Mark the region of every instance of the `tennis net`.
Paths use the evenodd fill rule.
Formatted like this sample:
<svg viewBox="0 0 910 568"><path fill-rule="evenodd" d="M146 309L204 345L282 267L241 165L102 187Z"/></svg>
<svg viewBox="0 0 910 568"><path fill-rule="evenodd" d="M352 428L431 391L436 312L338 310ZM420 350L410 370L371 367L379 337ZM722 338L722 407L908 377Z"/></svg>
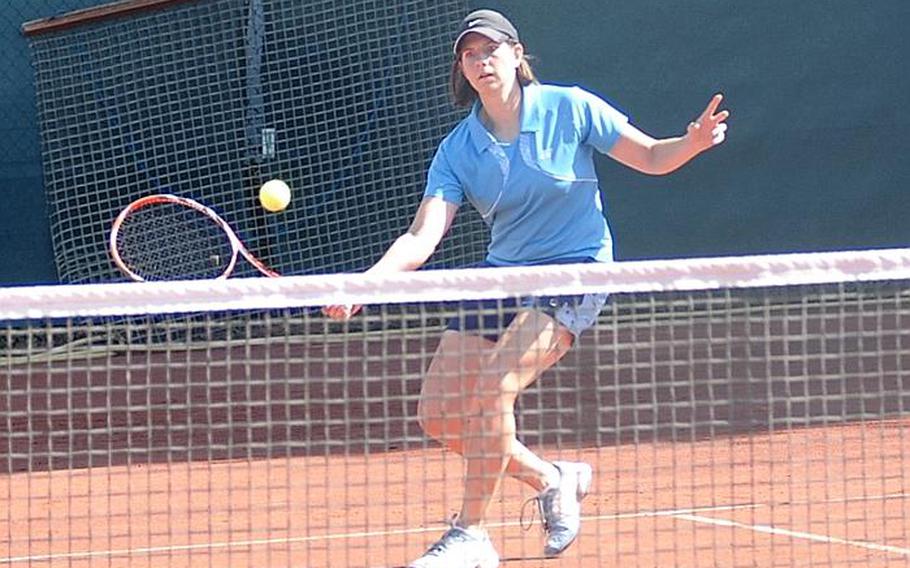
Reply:
<svg viewBox="0 0 910 568"><path fill-rule="evenodd" d="M608 305L567 355L522 393L515 412L519 439L547 460L585 461L594 467L594 483L583 505L581 536L552 566L905 566L910 558L910 462L910 250L886 250L792 255L425 272L379 276L343 275L199 282L79 285L0 289L0 535L1 566L403 566L443 532L446 518L461 508L463 459L425 437L417 418L421 385L449 318L469 319L467 300L485 299L483 310L496 315L514 297L610 293ZM541 566L543 540L539 530L522 531L522 503L537 492L509 477L490 506L486 522L494 544L509 566ZM338 303L365 304L365 312L346 322L327 321L315 307ZM456 374L467 374L474 352L465 352Z"/></svg>

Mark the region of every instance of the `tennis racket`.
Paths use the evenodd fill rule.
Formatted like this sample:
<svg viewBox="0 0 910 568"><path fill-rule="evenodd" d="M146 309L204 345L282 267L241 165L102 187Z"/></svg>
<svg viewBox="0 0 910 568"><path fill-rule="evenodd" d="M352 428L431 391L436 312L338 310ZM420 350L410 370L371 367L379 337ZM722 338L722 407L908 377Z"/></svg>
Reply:
<svg viewBox="0 0 910 568"><path fill-rule="evenodd" d="M135 200L119 213L113 223L109 241L109 249L114 263L125 275L135 281L183 280L194 279L227 279L234 270L240 254L264 276L275 277L281 276L250 253L227 222L211 209L192 199L169 194L156 194Z"/></svg>

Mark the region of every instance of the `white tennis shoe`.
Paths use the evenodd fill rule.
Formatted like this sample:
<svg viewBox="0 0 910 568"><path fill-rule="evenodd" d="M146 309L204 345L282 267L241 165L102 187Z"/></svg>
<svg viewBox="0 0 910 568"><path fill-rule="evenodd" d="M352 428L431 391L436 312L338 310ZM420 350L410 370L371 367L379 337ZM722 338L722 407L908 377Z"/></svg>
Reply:
<svg viewBox="0 0 910 568"><path fill-rule="evenodd" d="M554 466L560 471L560 485L543 490L537 497L538 504L547 538L544 550L545 556L552 557L561 554L576 538L580 529L581 513L581 502L587 494L591 484L593 475L591 466L585 463L561 462L554 462Z"/></svg>
<svg viewBox="0 0 910 568"><path fill-rule="evenodd" d="M476 529L466 529L454 525L418 559L408 565L408 568L497 568L499 564L499 557L489 537L485 531Z"/></svg>

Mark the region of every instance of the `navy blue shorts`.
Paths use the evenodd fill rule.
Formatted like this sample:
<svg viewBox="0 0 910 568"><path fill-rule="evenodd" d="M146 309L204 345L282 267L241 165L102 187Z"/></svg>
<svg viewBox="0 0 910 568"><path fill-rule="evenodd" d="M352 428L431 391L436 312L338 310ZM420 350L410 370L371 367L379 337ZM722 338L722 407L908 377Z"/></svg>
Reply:
<svg viewBox="0 0 910 568"><path fill-rule="evenodd" d="M600 312L606 303L608 294L581 294L581 295L535 296L516 298L477 300L464 300L453 303L460 313L448 320L447 329L455 331L474 332L492 341L497 341L502 331L508 327L518 312L524 309L535 309L552 317L570 331L576 339L585 330L594 325ZM579 258L560 261L551 264L563 264L596 262L589 258ZM482 262L470 267L475 268L493 267L488 262Z"/></svg>

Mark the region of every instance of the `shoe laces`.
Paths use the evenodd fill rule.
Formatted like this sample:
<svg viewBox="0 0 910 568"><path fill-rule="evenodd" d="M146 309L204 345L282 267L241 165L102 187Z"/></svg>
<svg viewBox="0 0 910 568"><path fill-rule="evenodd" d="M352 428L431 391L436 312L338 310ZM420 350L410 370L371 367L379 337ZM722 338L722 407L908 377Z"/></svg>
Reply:
<svg viewBox="0 0 910 568"><path fill-rule="evenodd" d="M522 506L520 514L520 525L523 531L528 531L533 525L539 511L542 530L548 531L553 521L558 520L561 516L561 501L559 488L550 488L537 495L526 500ZM536 507L531 507L528 522L524 523L528 506L532 503L536 504Z"/></svg>
<svg viewBox="0 0 910 568"><path fill-rule="evenodd" d="M520 526L523 531L526 532L530 530L536 518L536 511L540 508L539 497L535 496L526 500L521 507L520 516ZM532 507L527 524L525 523L526 511L529 504L534 503L538 506Z"/></svg>

